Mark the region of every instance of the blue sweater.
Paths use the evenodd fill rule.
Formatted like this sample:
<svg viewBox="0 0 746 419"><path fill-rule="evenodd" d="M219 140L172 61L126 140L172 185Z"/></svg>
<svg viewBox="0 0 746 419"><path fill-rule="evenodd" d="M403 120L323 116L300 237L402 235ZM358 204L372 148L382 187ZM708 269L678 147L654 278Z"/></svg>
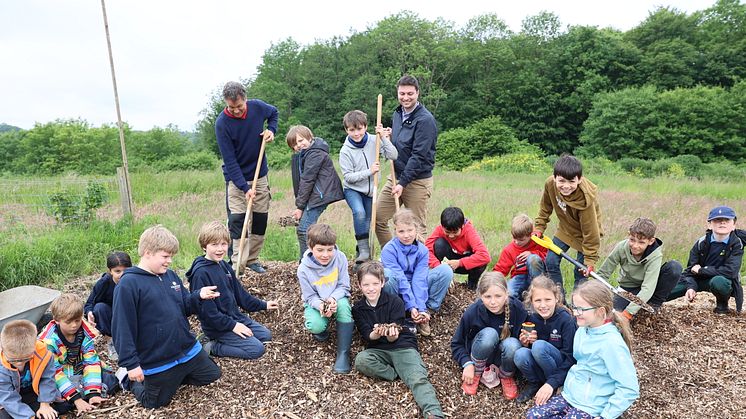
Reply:
<svg viewBox="0 0 746 419"><path fill-rule="evenodd" d="M206 286L216 286L220 296L215 299L202 301L198 316L204 332L210 339L217 339L227 333L231 333L237 322L241 322L248 316L240 311L239 307L248 312L266 310L267 303L251 295L242 285L237 278L230 264L224 261L216 262L208 259L203 256L199 256L194 260L192 266L186 273L189 283L190 291L194 292Z"/></svg>
<svg viewBox="0 0 746 419"><path fill-rule="evenodd" d="M92 312L97 303L104 303L110 306L113 306L114 291L116 284L113 280L112 276L108 272L103 274L94 286L85 304L84 309L85 314Z"/></svg>
<svg viewBox="0 0 746 419"><path fill-rule="evenodd" d="M218 145L223 161L223 171L226 182L231 181L240 189L246 193L250 188L247 182L252 181L259 156L262 140L261 134L264 130L265 121L269 130L276 134L278 119L278 112L275 107L257 99L247 100L247 115L246 119L228 117L225 112L221 112L215 123L215 131ZM263 158L259 176L264 177L268 173L267 159Z"/></svg>
<svg viewBox="0 0 746 419"><path fill-rule="evenodd" d="M566 310L558 306L554 313L550 318L545 320L538 313L531 313L527 320L535 324L537 333L537 339L545 341L551 344L561 352L561 362L557 364L557 369L548 376L546 383L550 385L555 389L563 385L568 371L575 361L572 355L573 351L573 343L574 337L577 327L574 317Z"/></svg>
<svg viewBox="0 0 746 419"><path fill-rule="evenodd" d="M425 245L418 241L410 245L404 245L398 238L394 237L384 247L381 251L381 261L385 268L389 270L398 283L398 292L405 304L405 309L408 311L415 307L418 311L425 311L429 294L428 287L428 273L429 251Z"/></svg>
<svg viewBox="0 0 746 419"><path fill-rule="evenodd" d="M398 157L394 162L395 170L399 184L405 187L414 180L430 178L435 162L436 145L438 132L436 122L432 114L420 102L405 121L402 121L402 106L398 107L393 115L392 128L392 141L398 152Z"/></svg>
<svg viewBox="0 0 746 419"><path fill-rule="evenodd" d="M191 332L187 317L199 310L199 291L190 295L183 285L180 278L171 270L160 276L153 274L138 267L132 267L126 269L114 293L112 328L113 339L119 356L119 366L131 370L139 366L146 370L153 369L187 357L198 342Z"/></svg>
<svg viewBox="0 0 746 419"><path fill-rule="evenodd" d="M499 333L501 333L505 320L505 312L499 314L495 314L489 311L484 305L481 299L476 299L464 312L452 339L451 344L452 356L461 366L465 363L470 360L471 347L476 336L481 330L487 327L493 328ZM509 297L510 311L510 316L508 320L508 324L511 332L510 336L517 338L520 333L522 323L527 320L527 313L522 302L513 297Z"/></svg>

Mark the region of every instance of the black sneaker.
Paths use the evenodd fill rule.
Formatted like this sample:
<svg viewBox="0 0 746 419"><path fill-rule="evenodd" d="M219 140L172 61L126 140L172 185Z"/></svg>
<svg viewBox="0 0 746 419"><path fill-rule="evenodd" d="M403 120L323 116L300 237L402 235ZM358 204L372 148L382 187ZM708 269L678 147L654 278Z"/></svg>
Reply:
<svg viewBox="0 0 746 419"><path fill-rule="evenodd" d="M524 403L531 400L537 393L541 386L539 383L528 382L526 387L519 395L516 400L517 403Z"/></svg>

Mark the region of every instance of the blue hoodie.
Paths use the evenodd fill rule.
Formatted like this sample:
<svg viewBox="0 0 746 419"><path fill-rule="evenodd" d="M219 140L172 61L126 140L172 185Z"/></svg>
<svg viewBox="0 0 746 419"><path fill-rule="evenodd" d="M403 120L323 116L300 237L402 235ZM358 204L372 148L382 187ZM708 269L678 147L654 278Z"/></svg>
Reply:
<svg viewBox="0 0 746 419"><path fill-rule="evenodd" d="M418 241L410 245L404 245L395 237L384 246L381 252L381 261L385 268L389 270L398 283L398 292L405 304L405 309L408 311L415 307L418 311L425 311L429 293L428 288L428 273L429 251L425 245Z"/></svg>
<svg viewBox="0 0 746 419"><path fill-rule="evenodd" d="M547 379L546 383L550 385L555 389L563 385L568 371L575 362L573 355L573 342L577 327L575 319L569 312L560 306L557 306L552 316L548 319L544 319L537 313L531 313L528 318L529 321L534 323L537 331L537 339L545 341L551 344L561 352L561 361Z"/></svg>
<svg viewBox="0 0 746 419"><path fill-rule="evenodd" d="M187 317L192 314L196 314L199 308L199 291L189 294L176 274L170 270L159 276L137 267L132 267L126 269L114 292L112 332L115 347L119 355L119 366L131 370L140 367L144 370L157 370L169 364L175 365L180 362L185 362L199 352L202 347L191 332Z"/></svg>
<svg viewBox="0 0 746 419"><path fill-rule="evenodd" d="M574 338L573 356L578 361L569 371L564 383L562 395L572 406L595 417L599 416L605 419L618 418L639 396L639 386L636 372L629 349L613 322L595 328L579 327Z"/></svg>
<svg viewBox="0 0 746 419"><path fill-rule="evenodd" d="M237 322L241 322L248 316L240 311L239 307L248 312L254 312L267 309L266 302L253 296L242 286L230 264L224 261L216 262L199 255L193 262L191 268L186 272L191 293L206 286L217 286L216 291L220 293L219 297L215 299L202 301L198 316L204 332L210 339L217 339L227 333L231 333Z"/></svg>
<svg viewBox="0 0 746 419"><path fill-rule="evenodd" d="M85 304L84 309L85 314L92 312L96 304L102 302L110 306L113 306L113 300L114 290L117 285L109 272L103 274L94 286Z"/></svg>

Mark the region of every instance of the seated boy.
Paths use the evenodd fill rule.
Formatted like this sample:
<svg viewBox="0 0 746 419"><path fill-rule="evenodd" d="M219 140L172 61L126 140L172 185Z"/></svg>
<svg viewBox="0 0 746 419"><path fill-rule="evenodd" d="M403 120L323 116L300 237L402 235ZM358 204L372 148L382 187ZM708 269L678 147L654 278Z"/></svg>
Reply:
<svg viewBox="0 0 746 419"><path fill-rule="evenodd" d="M36 417L46 419L56 418L59 413L66 413L66 406L56 404L52 406L59 394L54 380L55 370L53 356L47 349L46 344L38 340L36 336L36 326L28 320L14 320L5 324L0 335L0 418L31 418Z"/></svg>
<svg viewBox="0 0 746 419"><path fill-rule="evenodd" d="M714 310L716 314L728 314L728 303L731 296L735 299L737 313L741 313L743 302L743 293L739 272L741 267L744 251L744 241L746 241L746 231L736 230L735 226L737 217L735 212L732 208L725 206L719 206L712 209L707 217L708 227L705 235L699 238L690 251L687 267L684 271L678 283L667 298L671 300L685 295L690 302L695 299L697 292L709 291L716 297L716 306Z"/></svg>
<svg viewBox="0 0 746 419"><path fill-rule="evenodd" d="M56 385L62 396L69 404L74 406L79 414L91 410L102 402L104 397L115 393L119 386L118 380L111 372L105 371L94 346L94 334L82 320L83 312L83 303L75 294L65 293L53 301L50 307L53 318L40 333L39 338L47 345L47 349L53 354L53 359Z"/></svg>
<svg viewBox="0 0 746 419"><path fill-rule="evenodd" d="M169 404L181 384L206 385L215 381L221 376L221 370L211 359L191 332L187 316L198 313L200 300L216 298L215 286L205 287L191 294L185 289L180 278L168 268L179 247L177 238L164 227L157 225L144 230L139 240L138 253L141 257L137 266L127 269L115 289L112 328L114 344L119 355L119 366L127 369L131 390L138 401L146 408L156 408Z"/></svg>
<svg viewBox="0 0 746 419"><path fill-rule="evenodd" d="M272 339L271 332L264 326L241 312L239 307L248 312L279 308L277 302L260 300L248 293L237 278L231 265L223 260L227 253L230 240L229 232L224 223L215 221L202 226L199 233L198 240L201 248L205 251L205 255L197 257L186 274L189 281L191 292L206 286L216 286L220 296L215 299L202 302L198 316L205 334L210 340L203 346L206 352L213 355L246 359L256 359L262 356L265 350L264 343Z"/></svg>
<svg viewBox="0 0 746 419"><path fill-rule="evenodd" d="M465 219L463 211L457 207L448 207L441 212L440 225L436 227L431 235L426 239L425 244L429 251L429 268L433 269L440 265L444 258L448 259L447 263L455 273L468 275L467 285L469 289L475 290L479 279L491 259L489 252L473 225L471 221Z"/></svg>
<svg viewBox="0 0 746 419"><path fill-rule="evenodd" d="M306 235L309 227L317 222L321 214L326 208L330 204L344 199L342 185L329 154L329 145L322 139L314 136L308 127L301 125L296 125L289 128L286 138L288 146L296 152L292 157L291 170L296 209L293 214L294 218L299 221L296 231L301 260L308 248Z"/></svg>
<svg viewBox="0 0 746 419"><path fill-rule="evenodd" d="M550 220L550 216L554 212L558 220L558 229L552 241L566 253L570 248L577 250L576 260L585 264L591 272L599 259L598 253L603 232L601 224L601 215L598 199L598 187L582 175L582 164L575 156L563 155L555 163L553 173L545 182L539 213L535 220L535 226L539 234L543 234ZM560 268L561 256L549 251L545 260L547 275L564 290L564 285ZM574 273L575 279L574 286L576 287L586 280L589 273L575 268Z"/></svg>
<svg viewBox="0 0 746 419"><path fill-rule="evenodd" d="M337 338L336 361L333 369L335 373L348 373L350 369L350 349L354 327L349 300L350 294L350 284L347 257L336 248L336 235L330 226L323 224L314 224L308 230L308 245L310 249L303 257L298 267L297 272L304 304L304 325L317 341L326 341L329 336L328 327L332 316L336 317L336 332Z"/></svg>
<svg viewBox="0 0 746 419"><path fill-rule="evenodd" d="M663 264L663 242L655 236L656 226L651 219L641 217L636 219L629 228L629 235L627 239L619 242L611 253L601 266L597 273L608 280L615 270L619 267L618 283L623 289L632 293L657 310L662 304L678 281L682 271L682 265L674 259ZM641 307L615 295L614 300L614 309L630 320Z"/></svg>
<svg viewBox="0 0 746 419"><path fill-rule="evenodd" d="M545 259L547 255L547 249L537 244L530 238L534 228L533 222L527 214L519 214L513 218L511 225L511 233L513 240L502 250L498 260L492 271L500 272L505 278L509 278L508 283L508 289L509 295L519 299L523 299L523 294L529 287L533 279L545 272Z"/></svg>
<svg viewBox="0 0 746 419"><path fill-rule="evenodd" d="M355 357L355 369L367 376L392 381L398 377L408 386L425 418L444 418L443 413L435 391L428 379L428 374L418 350L416 335L405 326L405 312L404 303L398 296L382 292L385 281L384 268L380 262L367 262L362 265L357 273L358 281L363 297L355 303L352 311L355 324L367 348Z"/></svg>
<svg viewBox="0 0 746 419"><path fill-rule="evenodd" d="M411 319L415 324L419 333L426 337L431 334L429 310L438 311L447 293L453 277L453 271L450 266L443 264L428 271L429 252L426 246L417 240L418 219L411 210L404 208L396 212L393 217L393 221L395 229L395 237L386 244L381 251L381 260L385 268L386 282L383 291L400 296L403 300L407 311Z"/></svg>

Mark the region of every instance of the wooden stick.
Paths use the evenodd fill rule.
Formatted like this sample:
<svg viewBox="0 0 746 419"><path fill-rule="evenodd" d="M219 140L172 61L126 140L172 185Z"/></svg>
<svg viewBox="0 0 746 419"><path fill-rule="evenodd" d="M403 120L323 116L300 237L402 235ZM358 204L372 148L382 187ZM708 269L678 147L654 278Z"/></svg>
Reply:
<svg viewBox="0 0 746 419"><path fill-rule="evenodd" d="M248 228L249 220L254 199L253 197L248 200L241 236L239 243L239 251L235 269L234 269L239 276L242 272L244 267L242 262L243 250L244 245ZM256 192L256 185L258 180L267 141L262 137L262 142L251 188Z"/></svg>
<svg viewBox="0 0 746 419"><path fill-rule="evenodd" d="M115 411L127 408L134 407L138 404L137 402L133 402L131 403L118 406L114 406L101 409L96 409L92 410L87 414L95 415L101 413Z"/></svg>
<svg viewBox="0 0 746 419"><path fill-rule="evenodd" d="M391 169L392 188L396 186L397 182L395 172L395 168L394 161L392 160L390 161ZM395 205L397 212L400 208L400 198L397 196L394 197L395 203Z"/></svg>
<svg viewBox="0 0 746 419"><path fill-rule="evenodd" d="M379 173L374 175L374 179L371 221L369 231L369 239L370 255L371 259L374 259L375 251L374 245L375 241L374 237L375 233L377 207L378 181L380 174L380 152L381 136L377 132L376 137L376 163L379 163ZM377 98L377 108L376 127L381 126L382 112L382 96L380 93Z"/></svg>

